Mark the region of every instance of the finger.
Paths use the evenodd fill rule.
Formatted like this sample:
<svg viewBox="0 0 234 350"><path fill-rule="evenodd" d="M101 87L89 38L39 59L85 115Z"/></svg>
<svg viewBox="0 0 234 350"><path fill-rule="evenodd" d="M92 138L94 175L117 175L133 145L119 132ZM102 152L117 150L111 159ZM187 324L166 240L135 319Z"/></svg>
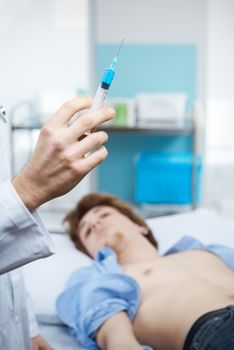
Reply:
<svg viewBox="0 0 234 350"><path fill-rule="evenodd" d="M71 125L69 127L67 130L67 136L71 143L72 142L73 142L87 132L97 127L98 125L110 120L114 118L115 114L115 113L114 109L110 108L104 108L96 111L87 113L83 115L79 118Z"/></svg>
<svg viewBox="0 0 234 350"><path fill-rule="evenodd" d="M68 147L66 154L67 158L71 162L75 161L83 157L83 156L99 147L108 140L108 135L107 133L103 131L99 131L91 134L87 136L80 141L72 144L72 145Z"/></svg>
<svg viewBox="0 0 234 350"><path fill-rule="evenodd" d="M37 350L36 346L32 341L32 350Z"/></svg>
<svg viewBox="0 0 234 350"><path fill-rule="evenodd" d="M38 347L35 341L32 340L31 344L32 346L32 350L38 350Z"/></svg>
<svg viewBox="0 0 234 350"><path fill-rule="evenodd" d="M103 146L100 147L100 148L92 153L87 157L80 160L79 161L78 168L79 166L79 173L83 175L84 176L94 168L98 165L108 156L108 152L106 148Z"/></svg>
<svg viewBox="0 0 234 350"><path fill-rule="evenodd" d="M50 123L58 125L66 125L69 121L74 115L76 113L84 109L89 108L90 108L92 103L92 99L89 97L83 96L85 97L78 97L70 100L64 103L54 115L49 119L47 123Z"/></svg>

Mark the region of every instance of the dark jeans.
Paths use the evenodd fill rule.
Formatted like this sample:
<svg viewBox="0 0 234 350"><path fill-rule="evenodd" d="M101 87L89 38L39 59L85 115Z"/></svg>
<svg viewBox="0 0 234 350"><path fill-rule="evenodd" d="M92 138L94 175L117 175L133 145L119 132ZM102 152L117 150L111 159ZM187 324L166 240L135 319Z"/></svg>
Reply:
<svg viewBox="0 0 234 350"><path fill-rule="evenodd" d="M234 305L225 308L210 312L200 317L195 323L190 330L186 339L185 344L183 350L234 350Z"/></svg>

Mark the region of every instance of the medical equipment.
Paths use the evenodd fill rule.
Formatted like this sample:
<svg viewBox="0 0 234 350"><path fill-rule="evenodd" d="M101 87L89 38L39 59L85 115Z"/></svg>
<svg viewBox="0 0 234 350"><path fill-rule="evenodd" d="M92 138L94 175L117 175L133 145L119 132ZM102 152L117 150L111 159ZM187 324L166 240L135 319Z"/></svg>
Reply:
<svg viewBox="0 0 234 350"><path fill-rule="evenodd" d="M94 111L101 107L105 101L107 94L115 75L115 67L118 61L118 56L125 39L122 39L122 41L119 47L116 55L113 59L111 64L110 67L106 69L102 78L101 83L98 88L95 95L93 103L90 110Z"/></svg>

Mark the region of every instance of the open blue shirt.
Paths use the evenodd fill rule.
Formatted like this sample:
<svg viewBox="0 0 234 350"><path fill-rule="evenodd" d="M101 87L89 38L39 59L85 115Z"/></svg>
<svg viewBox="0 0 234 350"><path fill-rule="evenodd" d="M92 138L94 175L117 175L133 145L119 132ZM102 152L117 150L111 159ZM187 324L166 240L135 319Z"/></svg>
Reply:
<svg viewBox="0 0 234 350"><path fill-rule="evenodd" d="M104 248L98 252L94 261L91 266L76 270L71 276L64 292L58 298L56 303L58 316L65 324L69 326L71 334L77 339L79 343L87 349L97 350L99 348L95 340L96 333L100 326L110 317L120 311L126 311L132 321L138 310L140 303L140 290L136 281L132 278L126 275L117 261L117 257L114 251L108 248ZM232 269L234 270L234 250L224 246L214 244L205 246L199 241L186 235L167 251L164 255L185 251L190 251L195 249L204 250L214 253Z"/></svg>

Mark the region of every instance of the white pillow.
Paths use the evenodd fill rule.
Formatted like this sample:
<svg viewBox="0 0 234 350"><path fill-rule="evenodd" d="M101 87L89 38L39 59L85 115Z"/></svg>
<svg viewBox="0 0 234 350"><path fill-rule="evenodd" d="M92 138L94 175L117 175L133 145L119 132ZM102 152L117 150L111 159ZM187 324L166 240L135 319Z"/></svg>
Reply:
<svg viewBox="0 0 234 350"><path fill-rule="evenodd" d="M228 246L234 248L234 228L224 219L213 211L213 210L202 208L186 213L167 216L160 217L146 220L159 244L159 250L162 255L174 244L181 238L184 236L191 236L201 241L202 243L207 244L216 243Z"/></svg>
<svg viewBox="0 0 234 350"><path fill-rule="evenodd" d="M51 234L57 248L57 253L49 258L39 260L25 266L24 269L25 280L27 289L31 295L34 304L36 315L42 315L55 316L55 301L58 295L63 289L70 273L79 267L90 264L91 260L83 254L77 251L67 235L61 234ZM199 239L204 243L218 243L229 246L234 247L234 229L229 226L226 221L212 211L204 209L199 209L193 212L149 219L147 221L159 243L159 249L162 254L184 235L189 235Z"/></svg>

